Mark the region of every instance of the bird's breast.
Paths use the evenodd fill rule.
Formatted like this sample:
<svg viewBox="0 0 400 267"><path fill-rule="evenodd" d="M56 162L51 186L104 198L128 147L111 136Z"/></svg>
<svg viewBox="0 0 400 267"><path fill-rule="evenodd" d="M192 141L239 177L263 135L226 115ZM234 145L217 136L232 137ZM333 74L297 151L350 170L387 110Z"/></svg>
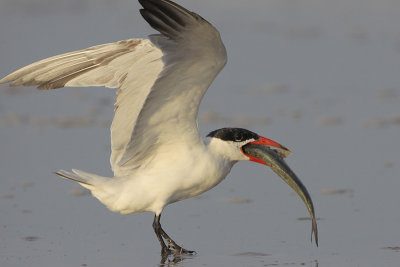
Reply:
<svg viewBox="0 0 400 267"><path fill-rule="evenodd" d="M183 162L175 165L177 167L175 177L170 177L171 194L168 202L171 203L199 195L209 190L219 184L227 175L230 171L233 165L229 162L215 158L209 155L201 157L192 156L191 159L187 159Z"/></svg>

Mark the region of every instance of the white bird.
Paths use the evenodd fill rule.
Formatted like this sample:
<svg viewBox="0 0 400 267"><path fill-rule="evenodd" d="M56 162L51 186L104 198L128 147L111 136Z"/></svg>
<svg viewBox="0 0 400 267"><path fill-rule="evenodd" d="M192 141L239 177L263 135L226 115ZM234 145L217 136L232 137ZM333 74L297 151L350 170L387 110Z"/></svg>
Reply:
<svg viewBox="0 0 400 267"><path fill-rule="evenodd" d="M124 214L143 212L151 212L155 214L153 227L161 246L163 255L174 253L194 253L182 248L167 235L160 225L160 216L166 205L198 195L213 188L225 178L235 163L242 160L249 160L268 165L284 179L299 195L306 205L313 221L312 227L317 245L317 229L312 201L306 189L290 169L285 165L281 156L268 148L271 146L279 148L281 152L290 151L278 143L247 130L238 128L224 128L210 132L204 140L199 134L197 119L199 104L209 86L226 63L227 58L225 48L218 31L208 22L198 15L168 0L138 0L143 7L140 12L143 17L159 34L150 35L148 39L132 39L90 47L86 49L60 55L39 61L18 70L0 80L0 84L10 82L12 86L22 85L29 86L36 85L40 89L51 89L76 86L104 86L112 88L118 88L114 116L111 126L111 153L110 162L115 177L109 178L73 169L72 172L61 170L55 173L60 176L77 182L89 190L102 203L112 211Z"/></svg>

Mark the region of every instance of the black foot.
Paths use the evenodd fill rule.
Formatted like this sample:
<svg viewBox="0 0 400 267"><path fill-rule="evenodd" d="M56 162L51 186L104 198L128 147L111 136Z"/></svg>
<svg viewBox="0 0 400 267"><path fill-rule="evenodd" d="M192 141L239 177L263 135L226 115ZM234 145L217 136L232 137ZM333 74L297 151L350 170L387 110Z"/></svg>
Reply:
<svg viewBox="0 0 400 267"><path fill-rule="evenodd" d="M153 223L153 227L161 246L161 254L163 258L167 257L170 255L178 256L181 255L193 255L197 253L195 251L187 250L178 245L175 241L170 238L162 228L160 222L160 215L155 215ZM167 241L168 246L165 244L163 238Z"/></svg>
<svg viewBox="0 0 400 267"><path fill-rule="evenodd" d="M193 255L198 254L195 251L187 250L179 246L176 243L172 245L170 244L169 243L169 248L171 248L174 255L178 255L179 253L179 255L186 254Z"/></svg>
<svg viewBox="0 0 400 267"><path fill-rule="evenodd" d="M187 250L175 244L173 245L169 245L169 247L162 247L161 252L161 254L166 256L171 255L184 255L182 254L189 255L193 255L197 254L195 251Z"/></svg>

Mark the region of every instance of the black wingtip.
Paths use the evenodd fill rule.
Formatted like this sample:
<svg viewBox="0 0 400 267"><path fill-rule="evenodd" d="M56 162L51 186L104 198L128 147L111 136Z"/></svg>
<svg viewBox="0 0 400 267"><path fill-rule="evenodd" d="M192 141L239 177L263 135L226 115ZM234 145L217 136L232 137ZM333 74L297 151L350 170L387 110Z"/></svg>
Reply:
<svg viewBox="0 0 400 267"><path fill-rule="evenodd" d="M176 38L183 29L197 20L198 15L187 10L181 6L173 2L166 0L139 0L139 2L143 8L139 11L143 17L153 28L161 33L166 36L173 39Z"/></svg>

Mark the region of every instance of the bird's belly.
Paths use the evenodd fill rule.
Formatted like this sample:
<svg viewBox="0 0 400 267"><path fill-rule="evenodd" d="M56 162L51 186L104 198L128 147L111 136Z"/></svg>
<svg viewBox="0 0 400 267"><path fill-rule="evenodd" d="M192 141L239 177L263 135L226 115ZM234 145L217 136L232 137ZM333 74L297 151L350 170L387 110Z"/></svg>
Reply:
<svg viewBox="0 0 400 267"><path fill-rule="evenodd" d="M142 169L128 177L114 178L116 187L113 195L106 203L102 201L110 210L125 214L132 213L150 211L157 213L161 212L166 205L182 200L196 196L211 189L222 181L230 171L232 164L217 163L213 160L205 160L197 161L195 159L183 162L177 160L166 163L150 166L146 169Z"/></svg>
<svg viewBox="0 0 400 267"><path fill-rule="evenodd" d="M177 173L174 175L151 177L152 176L134 177L119 185L119 189L108 199L101 200L110 210L124 214L136 213L141 212L151 211L156 213L161 211L168 204L196 196L211 189L219 183L225 178L226 174L218 177L202 176L181 176Z"/></svg>

